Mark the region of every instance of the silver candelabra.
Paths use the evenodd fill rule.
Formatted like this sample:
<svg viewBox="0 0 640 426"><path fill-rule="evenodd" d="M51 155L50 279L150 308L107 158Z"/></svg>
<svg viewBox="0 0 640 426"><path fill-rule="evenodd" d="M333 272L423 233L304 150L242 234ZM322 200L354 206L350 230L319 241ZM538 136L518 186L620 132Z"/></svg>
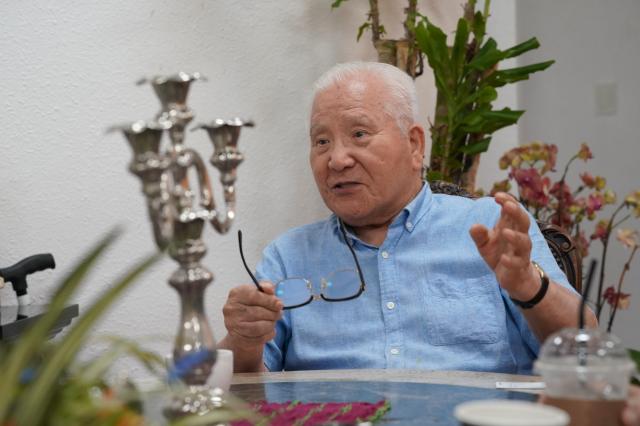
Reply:
<svg viewBox="0 0 640 426"><path fill-rule="evenodd" d="M180 73L167 77L156 77L140 80L138 84L150 83L161 103L161 109L153 121L140 121L112 128L122 132L133 150L133 159L128 169L141 180L156 244L162 250L166 249L171 257L178 262L179 268L169 277L169 284L180 294L181 316L173 351L174 365L183 362L188 365L188 371L181 377L186 386L186 392L176 396L167 410L169 415L203 414L221 406L221 393L207 385L207 380L215 363L215 342L203 304L205 287L213 280L213 274L200 263L207 250L200 236L207 220L219 234L227 233L234 219L236 196L235 189L236 171L244 156L236 149L242 126L253 126L252 122L237 118L230 120L217 119L207 124L200 124L193 129L205 129L213 145L213 153L209 162L219 170L225 205L224 209L217 209L205 163L197 152L184 145L185 129L195 116L185 102L192 82L205 79L198 73ZM197 177L197 193L188 178L190 170L194 170ZM162 150L162 137L167 132L171 144Z"/></svg>

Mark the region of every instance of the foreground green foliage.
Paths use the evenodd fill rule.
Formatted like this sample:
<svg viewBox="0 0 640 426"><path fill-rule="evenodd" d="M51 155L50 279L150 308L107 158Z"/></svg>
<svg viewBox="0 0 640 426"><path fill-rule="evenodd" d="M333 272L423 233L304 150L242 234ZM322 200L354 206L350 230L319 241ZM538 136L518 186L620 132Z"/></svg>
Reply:
<svg viewBox="0 0 640 426"><path fill-rule="evenodd" d="M109 348L96 358L85 362L80 362L76 358L81 348L86 344L93 326L120 296L151 266L161 257L161 253L154 254L141 261L109 286L76 320L64 336L53 341L47 339L58 318L97 261L117 237L118 231L110 233L93 248L59 284L50 302L48 312L30 328L28 332L16 341L0 345L0 370L3 376L0 385L0 425L116 425L122 426L147 424L142 415L141 394L130 381L115 386L106 380L108 371L115 361L124 356L132 357L142 364L150 373L164 381L165 367L163 358L157 354L143 350L137 343L118 337L108 337ZM181 418L176 424L193 426L222 422L241 417L251 416L242 403L229 395L228 407L205 416ZM167 393L166 388L157 391Z"/></svg>
<svg viewBox="0 0 640 426"><path fill-rule="evenodd" d="M82 374L73 374L72 362L87 339L90 329L119 296L148 268L159 259L160 254L153 255L143 260L113 284L75 321L72 328L56 342L46 340L57 319L96 262L117 237L118 231L110 233L88 253L59 285L50 302L49 310L28 332L15 342L5 344L1 350L0 368L3 373L3 379L0 383L0 421L4 424L23 424L28 425L77 423L90 418L98 417L103 411L108 414L110 407L92 403L105 398L92 397L88 390L94 387L99 391L107 388L102 378L106 368L106 362L125 349L131 351L131 347L122 343L94 362L86 365ZM150 365L161 363L161 359L139 351L140 358Z"/></svg>

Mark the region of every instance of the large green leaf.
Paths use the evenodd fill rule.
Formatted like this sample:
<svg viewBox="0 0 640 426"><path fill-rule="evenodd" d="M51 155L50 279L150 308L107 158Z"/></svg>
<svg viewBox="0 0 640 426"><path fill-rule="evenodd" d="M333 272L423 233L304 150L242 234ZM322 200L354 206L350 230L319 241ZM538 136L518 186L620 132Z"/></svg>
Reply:
<svg viewBox="0 0 640 426"><path fill-rule="evenodd" d="M28 424L40 424L49 408L49 403L53 397L55 386L62 372L76 356L78 351L86 339L91 328L113 303L143 272L160 259L162 253L157 253L143 260L100 296L81 317L77 319L75 324L56 346L52 354L41 367L37 373L36 379L24 393L20 399L17 406L16 414L21 423Z"/></svg>
<svg viewBox="0 0 640 426"><path fill-rule="evenodd" d="M478 71L485 71L491 68L499 62L505 55L498 49L496 41L490 37L477 53L467 66L470 69L474 69Z"/></svg>
<svg viewBox="0 0 640 426"><path fill-rule="evenodd" d="M449 49L446 43L446 35L440 28L428 22L423 21L418 24L416 28L416 40L419 48L427 57L429 63L435 75L440 77L449 76L450 70Z"/></svg>
<svg viewBox="0 0 640 426"><path fill-rule="evenodd" d="M449 157L451 158L448 158L446 163L448 168L451 170L462 170L463 165L462 161L457 158L453 156ZM457 149L453 151L456 153L456 154L460 152Z"/></svg>
<svg viewBox="0 0 640 426"><path fill-rule="evenodd" d="M454 43L451 52L451 71L453 75L452 78L456 83L461 77L463 72L467 43L469 36L469 27L467 21L461 17L458 21Z"/></svg>
<svg viewBox="0 0 640 426"><path fill-rule="evenodd" d="M536 38L532 36L532 38L524 42L510 48L504 51L504 57L505 59L519 56L528 51L536 49L541 46Z"/></svg>
<svg viewBox="0 0 640 426"><path fill-rule="evenodd" d="M367 21L368 22L364 22L358 29L357 37L357 41L359 41L363 34L365 30L370 28L371 27L371 23Z"/></svg>
<svg viewBox="0 0 640 426"><path fill-rule="evenodd" d="M524 111L506 108L498 111L478 111L471 114L465 119L459 130L470 133L476 133L489 134L502 128L516 123Z"/></svg>
<svg viewBox="0 0 640 426"><path fill-rule="evenodd" d="M482 43L482 41L486 33L486 19L482 12L478 11L474 15L472 29L473 27L473 32L475 39L478 43Z"/></svg>
<svg viewBox="0 0 640 426"><path fill-rule="evenodd" d="M332 9L338 8L344 2L348 0L334 0L334 1L331 6Z"/></svg>
<svg viewBox="0 0 640 426"><path fill-rule="evenodd" d="M440 180L442 180L443 176L441 175L443 174L438 171L428 171L427 174L427 181L432 182Z"/></svg>
<svg viewBox="0 0 640 426"><path fill-rule="evenodd" d="M106 235L72 270L59 285L48 307L47 313L33 325L33 327L14 344L4 360L2 360L2 379L0 383L0 419L6 419L10 405L14 403L14 399L19 386L19 379L24 370L34 362L33 356L38 354L38 350L47 337L72 295L87 275L96 261L113 242L120 232L116 229Z"/></svg>
<svg viewBox="0 0 640 426"><path fill-rule="evenodd" d="M472 144L467 145L460 148L461 152L468 155L474 155L482 153L487 151L489 147L491 141L491 137L487 137L476 142Z"/></svg>
<svg viewBox="0 0 640 426"><path fill-rule="evenodd" d="M480 103L487 104L493 102L497 97L497 91L493 87L489 86L484 86L468 96L460 102L460 105L463 106L469 105L475 103Z"/></svg>
<svg viewBox="0 0 640 426"><path fill-rule="evenodd" d="M468 133L479 132L484 121L483 116L484 110L477 109L466 115L460 122L459 126L462 130L464 132Z"/></svg>
<svg viewBox="0 0 640 426"><path fill-rule="evenodd" d="M554 59L546 62L537 63L525 66L502 70L493 73L489 78L487 82L494 87L500 87L512 83L528 79L530 74L545 70L555 63Z"/></svg>

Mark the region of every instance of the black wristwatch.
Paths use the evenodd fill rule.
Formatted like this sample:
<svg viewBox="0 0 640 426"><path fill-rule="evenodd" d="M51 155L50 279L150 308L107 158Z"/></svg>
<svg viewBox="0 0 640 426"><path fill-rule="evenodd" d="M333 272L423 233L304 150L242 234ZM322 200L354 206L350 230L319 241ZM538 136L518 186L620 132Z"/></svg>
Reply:
<svg viewBox="0 0 640 426"><path fill-rule="evenodd" d="M549 279L545 271L541 268L539 264L534 261L531 261L534 267L540 275L541 282L541 286L539 290L535 296L531 299L527 301L521 301L511 298L512 302L523 309L528 309L532 308L538 304L545 296L549 286Z"/></svg>

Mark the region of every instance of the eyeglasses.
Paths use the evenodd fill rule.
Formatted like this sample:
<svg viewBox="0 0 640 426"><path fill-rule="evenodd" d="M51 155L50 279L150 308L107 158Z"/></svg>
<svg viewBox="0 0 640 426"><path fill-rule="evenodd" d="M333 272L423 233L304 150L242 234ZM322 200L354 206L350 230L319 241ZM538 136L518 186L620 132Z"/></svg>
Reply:
<svg viewBox="0 0 640 426"><path fill-rule="evenodd" d="M304 306L315 300L323 300L329 302L339 302L351 300L360 296L365 291L365 282L361 268L355 253L346 235L342 221L339 221L339 227L345 242L353 258L356 269L341 269L332 272L325 277L321 278L319 295L313 293L313 285L308 279L299 277L286 278L275 284L275 295L283 302L285 310ZM264 292L258 281L248 266L245 260L242 247L242 232L238 230L238 239L240 254L244 267L259 291Z"/></svg>

